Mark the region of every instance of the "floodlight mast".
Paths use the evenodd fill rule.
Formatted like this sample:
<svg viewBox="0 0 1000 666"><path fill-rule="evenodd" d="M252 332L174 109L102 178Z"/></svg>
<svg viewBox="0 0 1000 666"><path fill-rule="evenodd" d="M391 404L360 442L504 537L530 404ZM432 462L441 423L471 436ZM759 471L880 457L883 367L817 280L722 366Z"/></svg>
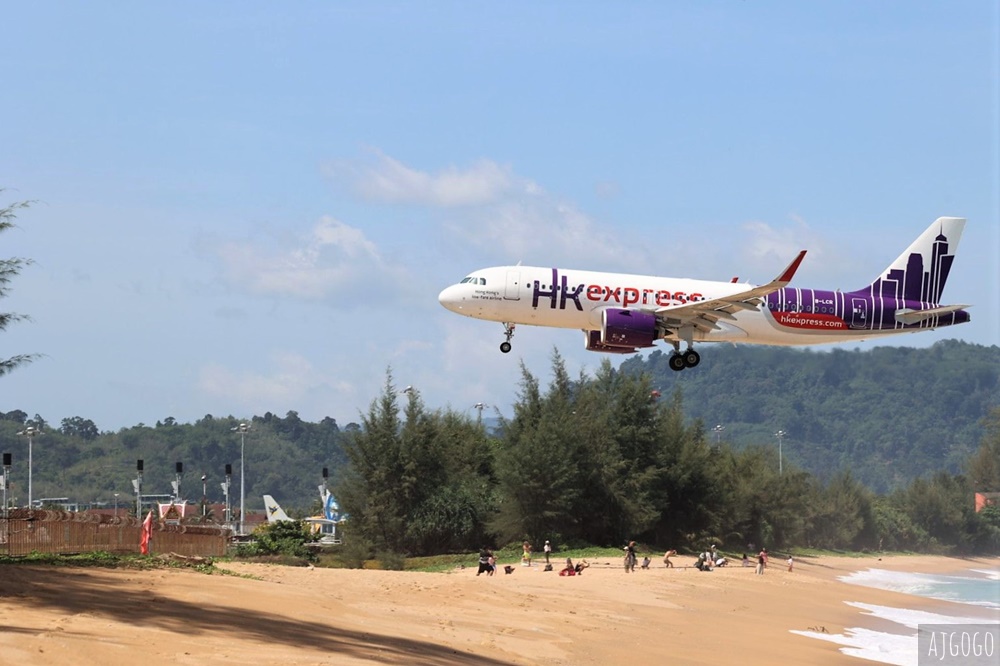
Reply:
<svg viewBox="0 0 1000 666"><path fill-rule="evenodd" d="M721 438L722 434L725 430L725 426L721 425L722 424L718 424L712 428L712 429L716 436L716 446L718 447L721 443Z"/></svg>
<svg viewBox="0 0 1000 666"><path fill-rule="evenodd" d="M3 500L3 514L6 519L8 515L8 506L7 497L9 473L12 462L12 454L8 452L4 452L2 457L3 465L2 478Z"/></svg>
<svg viewBox="0 0 1000 666"><path fill-rule="evenodd" d="M28 509L33 508L32 463L33 438L43 434L41 430L33 426L29 425L21 431L17 432L17 435L26 436L28 443Z"/></svg>
<svg viewBox="0 0 1000 666"><path fill-rule="evenodd" d="M240 433L241 444L240 481L240 502L239 535L245 534L245 485L244 481L245 457L245 436L251 430L251 426L246 423L242 422L235 427L231 428L232 431Z"/></svg>
<svg viewBox="0 0 1000 666"><path fill-rule="evenodd" d="M783 437L787 434L784 430L779 430L774 434L778 440L779 452L779 475L782 475L783 471L782 452L782 443Z"/></svg>
<svg viewBox="0 0 1000 666"><path fill-rule="evenodd" d="M227 528L232 528L231 521L230 493L232 470L232 465L226 462L225 467L225 481L220 484L224 493L225 501L225 521Z"/></svg>
<svg viewBox="0 0 1000 666"><path fill-rule="evenodd" d="M143 468L144 466L143 459L138 459L136 467L137 471L137 478L132 481L134 489L136 493L136 514L137 518L142 519L142 512L141 502L142 492Z"/></svg>

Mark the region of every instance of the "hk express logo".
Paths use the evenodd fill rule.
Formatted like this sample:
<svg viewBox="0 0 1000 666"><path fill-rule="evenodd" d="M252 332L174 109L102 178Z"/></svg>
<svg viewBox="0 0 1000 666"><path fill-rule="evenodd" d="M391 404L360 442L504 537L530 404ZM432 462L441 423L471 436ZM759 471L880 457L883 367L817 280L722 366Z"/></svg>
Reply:
<svg viewBox="0 0 1000 666"><path fill-rule="evenodd" d="M599 302L626 307L633 305L654 305L662 307L705 300L704 296L699 293L672 292L661 289L638 288L631 286L579 283L571 287L569 278L566 274L560 275L558 269L553 268L550 286L543 286L539 280L533 281L532 307L537 308L541 299L548 299L550 309L566 310L569 303L578 311L583 311L581 299L593 302Z"/></svg>

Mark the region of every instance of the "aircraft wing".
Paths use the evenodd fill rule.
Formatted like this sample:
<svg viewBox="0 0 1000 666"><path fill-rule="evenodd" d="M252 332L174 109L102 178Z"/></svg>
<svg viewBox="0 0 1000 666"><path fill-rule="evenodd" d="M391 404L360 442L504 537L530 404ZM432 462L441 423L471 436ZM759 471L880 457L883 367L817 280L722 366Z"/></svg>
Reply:
<svg viewBox="0 0 1000 666"><path fill-rule="evenodd" d="M970 305L950 305L918 310L905 308L897 310L895 313L896 320L904 324L914 324L931 318L940 316L971 307Z"/></svg>
<svg viewBox="0 0 1000 666"><path fill-rule="evenodd" d="M757 310L764 296L783 288L789 284L806 254L806 250L802 250L783 272L770 282L726 297L660 308L654 311L667 327L674 328L689 324L705 332L719 328L715 323L721 319L734 320L736 312L743 310Z"/></svg>

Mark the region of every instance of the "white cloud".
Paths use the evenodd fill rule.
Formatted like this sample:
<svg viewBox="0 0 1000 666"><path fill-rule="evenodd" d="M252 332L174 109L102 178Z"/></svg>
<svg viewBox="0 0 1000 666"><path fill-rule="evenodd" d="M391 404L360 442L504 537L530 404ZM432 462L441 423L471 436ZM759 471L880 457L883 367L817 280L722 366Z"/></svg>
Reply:
<svg viewBox="0 0 1000 666"><path fill-rule="evenodd" d="M268 360L269 372L250 370L234 370L217 363L210 363L200 370L196 389L208 400L221 399L230 404L238 405L249 413L262 414L266 411L280 412L291 409L302 412L309 406L328 401L333 396L353 396L355 389L350 383L330 380L325 374L314 368L308 359L294 352L275 352Z"/></svg>
<svg viewBox="0 0 1000 666"><path fill-rule="evenodd" d="M756 268L770 274L776 274L790 262L803 249L807 250L807 264L803 265L803 273L815 272L823 263L829 254L827 241L798 216L791 216L791 224L779 228L760 221L752 221L742 225L748 238L742 250Z"/></svg>
<svg viewBox="0 0 1000 666"><path fill-rule="evenodd" d="M540 262L576 266L591 264L605 267L646 265L638 256L644 254L620 239L622 234L606 230L575 206L554 196L532 180L516 174L511 168L483 159L466 168L449 167L437 172L420 171L374 149L372 159L335 162L326 167L327 174L367 199L389 203L414 205L439 210L448 232L469 246L487 252L497 263Z"/></svg>
<svg viewBox="0 0 1000 666"><path fill-rule="evenodd" d="M374 201L448 208L480 205L495 201L514 190L530 191L536 186L528 181L514 177L508 168L489 160L480 160L466 169L450 167L435 173L420 171L376 150L371 152L373 159L366 163L347 161L332 163L325 168L327 174L337 180L346 180L348 185L363 198Z"/></svg>
<svg viewBox="0 0 1000 666"><path fill-rule="evenodd" d="M525 262L600 269L620 270L627 266L644 270L648 263L645 248L636 248L628 246L626 234L617 234L601 225L575 206L539 190L531 195L512 198L474 212L461 221L448 223L449 232L461 237L469 244L487 252L501 263Z"/></svg>
<svg viewBox="0 0 1000 666"><path fill-rule="evenodd" d="M406 283L405 272L401 267L388 265L382 258L375 244L366 238L362 231L328 216L323 216L308 233L290 239L271 237L261 242L229 242L221 245L217 252L223 264L225 280L258 295L285 296L310 300L319 300L345 291L362 287L369 291L388 286L394 281Z"/></svg>

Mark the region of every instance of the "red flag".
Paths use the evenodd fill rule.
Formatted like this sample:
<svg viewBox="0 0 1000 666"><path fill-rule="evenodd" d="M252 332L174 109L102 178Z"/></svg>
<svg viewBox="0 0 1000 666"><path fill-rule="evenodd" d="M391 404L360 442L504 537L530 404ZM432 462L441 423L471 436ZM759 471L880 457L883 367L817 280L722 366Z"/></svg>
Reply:
<svg viewBox="0 0 1000 666"><path fill-rule="evenodd" d="M140 547L141 554L145 555L149 555L149 545L152 535L152 529L153 513L151 509L142 524Z"/></svg>

